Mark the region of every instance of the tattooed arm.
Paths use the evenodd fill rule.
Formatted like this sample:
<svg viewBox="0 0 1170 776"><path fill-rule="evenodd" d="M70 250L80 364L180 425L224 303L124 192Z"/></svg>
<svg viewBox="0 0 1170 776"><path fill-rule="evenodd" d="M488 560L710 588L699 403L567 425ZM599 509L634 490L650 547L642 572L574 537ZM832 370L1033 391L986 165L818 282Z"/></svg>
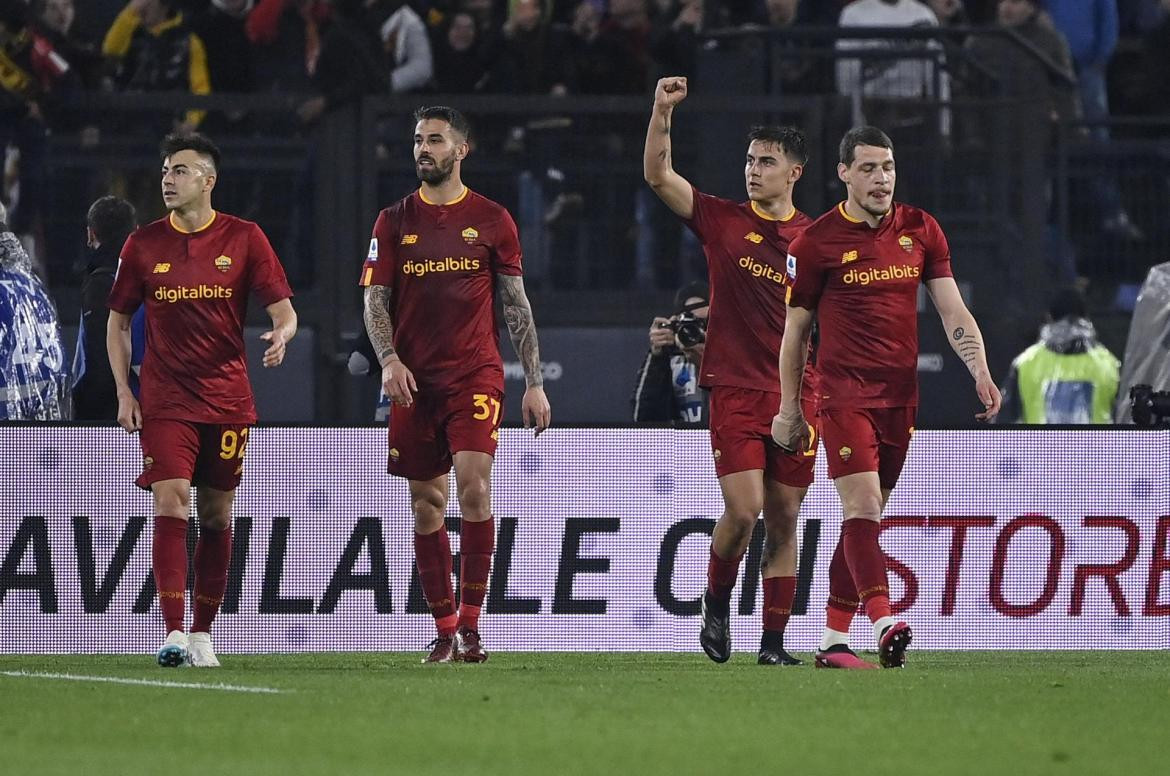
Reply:
<svg viewBox="0 0 1170 776"><path fill-rule="evenodd" d="M975 415L979 420L992 420L999 411L1002 400L1000 392L991 377L987 363L983 337L974 318L963 301L954 278L942 277L926 281L926 288L939 314L951 346L963 361L976 383L976 391L985 408L985 412Z"/></svg>
<svg viewBox="0 0 1170 776"><path fill-rule="evenodd" d="M687 95L687 79L683 77L669 77L658 80L654 96L654 104L648 128L644 152L644 178L663 202L678 216L688 219L693 216L693 191L690 183L673 169L671 155L671 142L670 135L673 110Z"/></svg>
<svg viewBox="0 0 1170 776"><path fill-rule="evenodd" d="M365 288L363 317L367 333L382 368L382 379L383 387L390 400L403 406L409 406L413 400L413 392L417 392L418 388L412 373L402 362L393 345L393 326L389 310L390 296L390 288L386 286L372 285Z"/></svg>
<svg viewBox="0 0 1170 776"><path fill-rule="evenodd" d="M537 435L550 425L551 411L543 389L543 379L537 334L531 306L524 289L523 278L517 275L497 275L505 319L512 343L524 370L527 388L522 401L522 413L526 429L534 425Z"/></svg>

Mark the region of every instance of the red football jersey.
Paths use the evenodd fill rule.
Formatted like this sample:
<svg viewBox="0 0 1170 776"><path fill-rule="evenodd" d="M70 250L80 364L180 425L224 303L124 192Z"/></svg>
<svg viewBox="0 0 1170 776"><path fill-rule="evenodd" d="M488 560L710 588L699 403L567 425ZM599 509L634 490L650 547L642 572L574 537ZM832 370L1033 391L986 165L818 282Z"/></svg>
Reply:
<svg viewBox="0 0 1170 776"><path fill-rule="evenodd" d="M249 291L264 307L292 296L285 273L262 230L255 223L216 212L209 223L198 231L184 232L167 217L141 227L128 238L122 250L117 275L107 303L112 310L129 315L145 302L146 346L140 377L143 419L163 418L205 423L255 423L256 413L246 363L243 330Z"/></svg>
<svg viewBox="0 0 1170 776"><path fill-rule="evenodd" d="M360 286L381 285L391 289L390 313L394 331L394 346L406 366L412 371L420 390L446 390L471 382L503 391L503 370L498 340L498 325L494 307L495 275L522 275L521 251L515 222L503 206L465 188L463 195L445 205L426 201L420 189L378 213L360 280Z"/></svg>
<svg viewBox="0 0 1170 776"><path fill-rule="evenodd" d="M777 220L765 215L751 202L739 203L705 194L693 189L694 216L685 222L701 241L707 259L711 294L706 345L700 370L700 383L703 387L728 386L780 393L778 358L786 313L785 264L789 244L812 220L796 209L787 219ZM810 370L806 375L805 391L809 389Z"/></svg>
<svg viewBox="0 0 1170 776"><path fill-rule="evenodd" d="M788 300L791 305L816 310L820 331L818 362L820 406L872 408L918 406L917 367L917 292L922 281L952 276L949 247L940 226L927 212L898 202L876 229L845 214L843 203L821 216L791 244L788 271L792 285Z"/></svg>

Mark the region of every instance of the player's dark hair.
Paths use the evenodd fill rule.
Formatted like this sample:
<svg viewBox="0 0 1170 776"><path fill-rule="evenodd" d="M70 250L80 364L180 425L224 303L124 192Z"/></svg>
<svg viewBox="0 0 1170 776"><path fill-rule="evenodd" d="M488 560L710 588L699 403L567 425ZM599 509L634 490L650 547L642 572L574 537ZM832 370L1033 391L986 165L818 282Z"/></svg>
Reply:
<svg viewBox="0 0 1170 776"><path fill-rule="evenodd" d="M470 139L471 127L465 116L457 109L446 106L425 106L417 109L414 114L415 123L425 120L434 119L442 120L448 123L451 128L465 139Z"/></svg>
<svg viewBox="0 0 1170 776"><path fill-rule="evenodd" d="M890 138L881 130L872 126L861 126L853 128L846 132L840 144L839 153L839 161L847 167L851 166L856 157L856 146L871 146L889 149L893 152L893 144Z"/></svg>
<svg viewBox="0 0 1170 776"><path fill-rule="evenodd" d="M749 144L754 141L775 145L781 149L790 161L803 165L807 163L808 157L805 133L795 127L771 125L754 126L749 132L748 137Z"/></svg>
<svg viewBox="0 0 1170 776"><path fill-rule="evenodd" d="M175 133L166 136L162 142L160 148L161 159L165 159L183 150L192 150L201 155L209 157L212 161L214 169L218 171L221 161L221 152L217 145L207 137L199 133L179 134Z"/></svg>
<svg viewBox="0 0 1170 776"><path fill-rule="evenodd" d="M1068 318L1086 318L1088 314L1086 300L1083 294L1075 288L1066 288L1057 292L1053 297L1049 306L1049 314L1053 321L1059 321Z"/></svg>
<svg viewBox="0 0 1170 776"><path fill-rule="evenodd" d="M132 203L113 195L99 198L90 207L87 214L87 225L93 232L97 240L103 245L113 245L116 249L120 249L127 237L136 227L136 213Z"/></svg>

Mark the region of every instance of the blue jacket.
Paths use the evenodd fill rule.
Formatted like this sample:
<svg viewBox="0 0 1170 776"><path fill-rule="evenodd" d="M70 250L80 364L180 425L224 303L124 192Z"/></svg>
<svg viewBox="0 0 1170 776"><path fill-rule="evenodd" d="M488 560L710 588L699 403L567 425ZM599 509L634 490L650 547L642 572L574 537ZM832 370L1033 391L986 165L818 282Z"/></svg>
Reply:
<svg viewBox="0 0 1170 776"><path fill-rule="evenodd" d="M1119 18L1116 0L1046 0L1043 4L1051 16L1055 25L1067 38L1073 59L1079 70L1085 66L1104 65L1111 57L1117 45L1119 33Z"/></svg>

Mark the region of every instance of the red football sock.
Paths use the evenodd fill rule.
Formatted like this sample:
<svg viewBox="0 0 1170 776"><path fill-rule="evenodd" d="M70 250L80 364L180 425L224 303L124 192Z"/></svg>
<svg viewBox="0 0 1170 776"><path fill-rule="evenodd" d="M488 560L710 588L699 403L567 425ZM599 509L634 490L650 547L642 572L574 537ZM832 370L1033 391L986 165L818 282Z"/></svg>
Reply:
<svg viewBox="0 0 1170 776"><path fill-rule="evenodd" d="M232 530L230 524L223 530L214 530L201 526L194 556L195 576L192 632L208 632L221 604L227 584L228 568L230 563Z"/></svg>
<svg viewBox="0 0 1170 776"><path fill-rule="evenodd" d="M763 630L783 633L789 620L795 595L796 581L795 576L763 578Z"/></svg>
<svg viewBox="0 0 1170 776"><path fill-rule="evenodd" d="M889 616L890 611L888 596L889 592L885 564L885 558L878 541L880 526L876 520L856 518L844 521L841 538L849 568L860 599L865 605L868 616L874 623L882 616Z"/></svg>
<svg viewBox="0 0 1170 776"><path fill-rule="evenodd" d="M430 534L414 534L416 564L426 600L433 616L440 636L446 636L454 633L457 619L455 612L452 573L453 562L448 535L445 526Z"/></svg>
<svg viewBox="0 0 1170 776"><path fill-rule="evenodd" d="M727 560L721 559L711 547L708 569L708 591L711 597L715 602L729 605L731 592L737 580L739 567L743 554Z"/></svg>
<svg viewBox="0 0 1170 776"><path fill-rule="evenodd" d="M460 604L458 620L458 626L477 630L479 615L486 593L494 547L495 531L494 518L479 522L462 520L461 541Z"/></svg>
<svg viewBox="0 0 1170 776"><path fill-rule="evenodd" d="M849 633L852 620L859 606L855 585L845 555L843 541L839 539L829 566L829 594L826 610L826 624L829 629L843 633Z"/></svg>
<svg viewBox="0 0 1170 776"><path fill-rule="evenodd" d="M186 520L167 516L155 516L152 549L152 568L167 633L174 630L182 631L185 612L185 589L188 569L187 540L188 525Z"/></svg>

